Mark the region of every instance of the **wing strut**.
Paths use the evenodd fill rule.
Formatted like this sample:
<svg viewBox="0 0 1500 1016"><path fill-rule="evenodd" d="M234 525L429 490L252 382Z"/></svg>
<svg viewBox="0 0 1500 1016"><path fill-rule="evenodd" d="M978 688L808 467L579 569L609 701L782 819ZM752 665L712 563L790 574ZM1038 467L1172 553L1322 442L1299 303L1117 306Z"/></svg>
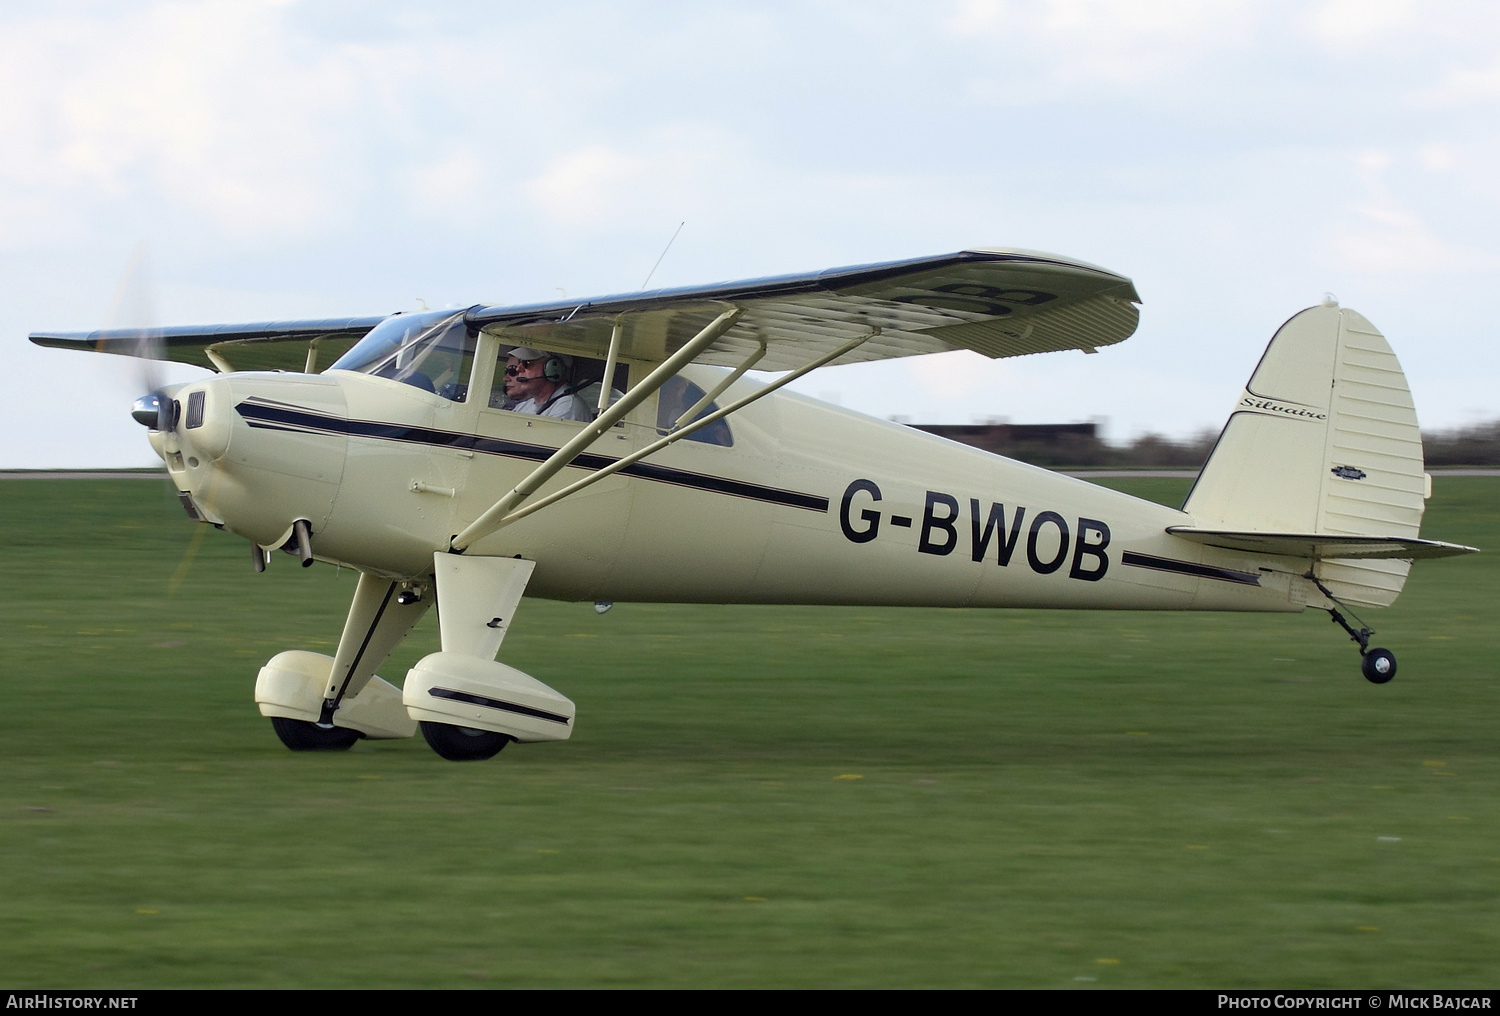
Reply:
<svg viewBox="0 0 1500 1016"><path fill-rule="evenodd" d="M596 417L608 408L612 386L617 366L620 346L623 330L620 319L616 319L612 327L611 338L596 411Z"/></svg>
<svg viewBox="0 0 1500 1016"><path fill-rule="evenodd" d="M709 405L733 383L767 354L767 343L763 337L759 342L758 350L749 357L709 392L679 416L673 424L673 430L678 429ZM826 358L814 362L813 367L826 362ZM866 336L859 341L862 342L870 336ZM840 352L846 351L841 347Z"/></svg>
<svg viewBox="0 0 1500 1016"><path fill-rule="evenodd" d="M570 485L501 518L494 526L496 530L563 499L688 436L697 430L729 415L770 394L786 384L854 349L880 332L875 328L867 333L782 376L764 387L679 429L651 444L587 475ZM745 367L730 375L730 379L737 377L764 354L763 347L760 352L751 355ZM716 395L728 385L720 385L714 389Z"/></svg>
<svg viewBox="0 0 1500 1016"><path fill-rule="evenodd" d="M215 346L206 346L202 351L218 373L232 373L236 369L223 356Z"/></svg>
<svg viewBox="0 0 1500 1016"><path fill-rule="evenodd" d="M450 550L461 553L478 540L494 532L507 513L578 456L639 404L649 397L731 327L744 311L734 306L709 324L615 403L611 405L580 433L561 447L451 541Z"/></svg>

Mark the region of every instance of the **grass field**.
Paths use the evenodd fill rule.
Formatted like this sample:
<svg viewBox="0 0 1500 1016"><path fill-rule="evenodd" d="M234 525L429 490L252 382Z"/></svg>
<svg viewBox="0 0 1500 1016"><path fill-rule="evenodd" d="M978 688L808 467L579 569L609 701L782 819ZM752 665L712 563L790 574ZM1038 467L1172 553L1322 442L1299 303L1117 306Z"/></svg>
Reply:
<svg viewBox="0 0 1500 1016"><path fill-rule="evenodd" d="M348 753L295 755L284 750L250 699L259 664L286 647L331 652L355 584L352 573L298 568L283 555L257 577L243 541L188 522L163 483L140 481L2 481L4 710L0 710L0 987L1003 986L1048 987L1495 987L1500 980L1500 624L1500 553L1418 565L1399 604L1367 616L1401 662L1396 681L1378 688L1360 678L1356 649L1322 612L1278 616L619 605L601 618L587 605L526 601L502 656L578 702L577 732L570 743L511 747L491 763L446 764L417 740L361 743ZM1439 478L1423 535L1500 550L1500 478ZM394 680L438 643L430 615L381 673ZM1166 501L1180 500L1186 480L1109 481Z"/></svg>

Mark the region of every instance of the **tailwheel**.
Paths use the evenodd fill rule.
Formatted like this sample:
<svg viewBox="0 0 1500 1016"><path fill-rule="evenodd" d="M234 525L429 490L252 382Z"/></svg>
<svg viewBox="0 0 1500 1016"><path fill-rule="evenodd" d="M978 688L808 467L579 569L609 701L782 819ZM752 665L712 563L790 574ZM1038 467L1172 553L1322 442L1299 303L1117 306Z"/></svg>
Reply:
<svg viewBox="0 0 1500 1016"><path fill-rule="evenodd" d="M355 730L274 715L271 719L276 734L287 748L294 751L347 750L363 735Z"/></svg>
<svg viewBox="0 0 1500 1016"><path fill-rule="evenodd" d="M1393 653L1383 648L1376 648L1367 650L1363 655L1361 669L1366 679L1375 684L1383 684L1391 680L1395 676L1397 668L1396 659Z"/></svg>
<svg viewBox="0 0 1500 1016"><path fill-rule="evenodd" d="M457 762L486 760L498 754L513 738L506 734L430 721L421 721L420 726L423 736L431 748L444 759Z"/></svg>
<svg viewBox="0 0 1500 1016"><path fill-rule="evenodd" d="M1370 648L1370 638L1375 632L1365 624L1346 604L1339 600L1310 571L1304 576L1314 582L1319 590L1331 601L1348 612L1361 625L1357 630L1337 608L1327 608L1332 621L1342 627L1358 645L1362 658L1361 669L1365 678L1375 684L1385 684L1395 676L1397 668L1395 654L1384 648Z"/></svg>

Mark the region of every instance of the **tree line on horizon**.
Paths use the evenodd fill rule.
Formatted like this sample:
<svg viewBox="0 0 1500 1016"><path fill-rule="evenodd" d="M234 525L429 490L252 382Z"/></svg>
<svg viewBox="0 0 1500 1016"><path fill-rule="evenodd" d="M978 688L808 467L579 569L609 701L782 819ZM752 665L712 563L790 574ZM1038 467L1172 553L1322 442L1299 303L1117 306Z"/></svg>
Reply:
<svg viewBox="0 0 1500 1016"><path fill-rule="evenodd" d="M916 428L968 444L1011 458L1049 468L1162 468L1201 469L1218 439L1218 431L1205 430L1180 440L1149 432L1117 445L1103 440L1095 423L1056 425L1016 425L995 423L969 426L920 425ZM1426 467L1500 467L1500 419L1470 426L1422 432Z"/></svg>

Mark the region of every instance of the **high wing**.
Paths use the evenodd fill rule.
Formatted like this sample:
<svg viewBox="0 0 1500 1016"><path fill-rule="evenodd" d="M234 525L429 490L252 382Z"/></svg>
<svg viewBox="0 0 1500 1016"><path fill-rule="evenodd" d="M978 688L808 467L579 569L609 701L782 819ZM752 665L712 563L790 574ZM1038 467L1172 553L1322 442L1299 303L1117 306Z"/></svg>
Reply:
<svg viewBox="0 0 1500 1016"><path fill-rule="evenodd" d="M40 332L29 335L31 341L41 346L137 356L152 356L221 371L226 363L236 370L304 370L308 361L308 343L317 341L318 357L325 365L332 363L385 317L369 317L227 325L183 326L154 329L103 329L90 332Z"/></svg>
<svg viewBox="0 0 1500 1016"><path fill-rule="evenodd" d="M1043 253L980 248L938 256L759 279L524 306L476 306L465 315L471 327L503 335L511 343L603 357L618 326L617 355L648 361L664 361L723 313L736 308L740 315L693 361L734 367L754 358L758 370L796 370L865 335L870 338L830 362L845 363L966 349L994 358L1068 349L1093 350L1126 339L1137 327L1139 298L1130 279L1088 264ZM146 343L139 329L31 334L38 345L132 355L154 355L213 369L305 369L309 340L318 340L320 362L331 363L384 317L161 328Z"/></svg>
<svg viewBox="0 0 1500 1016"><path fill-rule="evenodd" d="M1130 279L1087 264L1037 252L982 249L924 258L744 281L519 307L479 307L470 312L469 321L518 343L569 352L603 354L616 323L621 327L620 356L662 361L728 308L739 308L743 314L694 362L726 366L739 365L765 346L757 370L793 370L876 328L879 334L831 362L846 363L966 349L994 358L1068 349L1093 350L1128 338L1137 327L1139 298Z"/></svg>

